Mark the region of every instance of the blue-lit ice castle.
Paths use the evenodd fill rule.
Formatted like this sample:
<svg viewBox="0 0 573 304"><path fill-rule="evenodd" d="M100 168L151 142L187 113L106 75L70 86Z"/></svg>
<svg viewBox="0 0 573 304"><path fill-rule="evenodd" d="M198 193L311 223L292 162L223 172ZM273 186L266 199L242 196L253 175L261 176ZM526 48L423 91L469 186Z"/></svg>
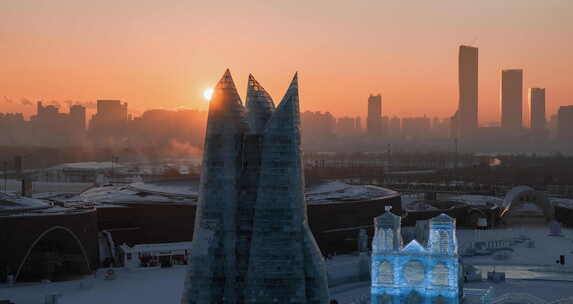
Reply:
<svg viewBox="0 0 573 304"><path fill-rule="evenodd" d="M431 219L429 227L429 238L427 246L423 246L414 239L404 247L401 235L401 218L388 211L375 219L375 234L372 244L372 284L371 295L373 304L421 303L426 304L443 303L448 304L459 303L461 292L459 260L455 230L455 220L444 214Z"/></svg>

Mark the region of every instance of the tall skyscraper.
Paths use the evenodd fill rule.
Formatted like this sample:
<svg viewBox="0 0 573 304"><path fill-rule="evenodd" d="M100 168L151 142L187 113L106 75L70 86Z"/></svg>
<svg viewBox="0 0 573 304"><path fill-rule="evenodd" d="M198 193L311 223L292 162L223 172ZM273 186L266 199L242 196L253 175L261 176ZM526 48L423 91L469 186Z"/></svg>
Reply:
<svg viewBox="0 0 573 304"><path fill-rule="evenodd" d="M376 95L370 95L368 99L368 104L367 127L367 131L368 135L373 136L380 136L382 131L382 120L381 122L382 114L382 99L380 94Z"/></svg>
<svg viewBox="0 0 573 304"><path fill-rule="evenodd" d="M187 275L181 304L193 304L230 303L234 304L255 303L275 303L326 304L329 298L324 260L307 223L300 131L298 83L296 74L280 104L275 108L272 99L255 79L250 75L245 109L242 104L228 69L215 88L209 109L198 203L193 240L191 266Z"/></svg>
<svg viewBox="0 0 573 304"><path fill-rule="evenodd" d="M515 134L522 129L523 97L523 70L519 69L502 70L501 91L501 128L508 134Z"/></svg>
<svg viewBox="0 0 573 304"><path fill-rule="evenodd" d="M573 104L568 106L561 106L558 111L557 118L557 136L560 141L572 143L573 139Z"/></svg>
<svg viewBox="0 0 573 304"><path fill-rule="evenodd" d="M469 46L461 45L459 49L458 74L459 92L458 119L458 136L461 138L466 138L474 134L478 127L478 48Z"/></svg>
<svg viewBox="0 0 573 304"><path fill-rule="evenodd" d="M546 130L546 111L545 92L545 88L530 88L529 93L530 119L532 132L536 134L543 134Z"/></svg>

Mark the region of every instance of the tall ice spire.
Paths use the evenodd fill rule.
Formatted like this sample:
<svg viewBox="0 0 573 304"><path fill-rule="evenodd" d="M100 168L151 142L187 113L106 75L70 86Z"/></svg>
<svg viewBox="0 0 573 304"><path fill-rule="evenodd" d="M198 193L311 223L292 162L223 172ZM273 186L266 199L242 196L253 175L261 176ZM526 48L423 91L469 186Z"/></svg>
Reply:
<svg viewBox="0 0 573 304"><path fill-rule="evenodd" d="M271 97L259 83L255 79L252 74L249 74L246 103L248 121L251 128L251 132L255 134L262 134L267 122L270 118L274 109L274 103Z"/></svg>
<svg viewBox="0 0 573 304"><path fill-rule="evenodd" d="M203 155L203 160L198 205L196 215L192 249L191 266L186 278L185 289L182 299L183 304L233 303L232 299L236 299L236 288L235 281L237 277L235 247L236 242L237 182L242 169L242 163L241 154L244 134L249 130L244 109L229 70L227 70L216 86L209 107L207 127Z"/></svg>
<svg viewBox="0 0 573 304"><path fill-rule="evenodd" d="M253 230L253 223L254 209L257 198L260 173L263 134L266 123L270 119L274 109L274 104L270 96L251 74L249 76L246 101L247 115L250 127L250 132L244 137L243 144L243 170L240 178L238 182L239 188L239 202L237 212L237 257L238 279L237 284L239 290L244 290L246 284L246 280L250 256L251 242ZM245 300L243 292L239 294L239 303L244 303Z"/></svg>
<svg viewBox="0 0 573 304"><path fill-rule="evenodd" d="M246 303L311 303L321 304L328 302L328 293L324 261L307 224L306 206L304 196L304 182L300 143L300 121L298 87L298 79L296 73L286 94L266 126L263 140L259 186L255 208L249 266L245 296Z"/></svg>

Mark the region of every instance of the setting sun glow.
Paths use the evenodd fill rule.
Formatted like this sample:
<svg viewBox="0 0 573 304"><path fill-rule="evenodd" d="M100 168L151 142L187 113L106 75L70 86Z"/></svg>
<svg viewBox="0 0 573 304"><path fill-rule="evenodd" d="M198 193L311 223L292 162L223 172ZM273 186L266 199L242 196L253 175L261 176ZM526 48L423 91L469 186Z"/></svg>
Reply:
<svg viewBox="0 0 573 304"><path fill-rule="evenodd" d="M208 88L204 90L203 95L204 99L208 101L210 101L212 97L214 91L213 88Z"/></svg>

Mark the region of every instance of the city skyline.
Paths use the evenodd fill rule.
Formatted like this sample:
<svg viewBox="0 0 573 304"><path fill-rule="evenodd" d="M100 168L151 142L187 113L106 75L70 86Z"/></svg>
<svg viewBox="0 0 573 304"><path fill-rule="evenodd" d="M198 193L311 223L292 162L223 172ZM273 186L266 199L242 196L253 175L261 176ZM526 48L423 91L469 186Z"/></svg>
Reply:
<svg viewBox="0 0 573 304"><path fill-rule="evenodd" d="M33 107L20 103L22 97L31 100L77 100L83 102L109 98L128 102L131 109L172 108L180 107L206 109L207 104L202 97L203 91L214 84L221 69L232 68L238 76L239 94L244 97L248 72L268 80L266 86L271 94L280 94L287 80L282 71L299 70L305 79L300 95L307 101L302 110L329 111L338 117L347 115L365 118L366 108L363 103L368 94L380 92L385 100L383 116L452 116L458 105L457 58L458 45L471 45L480 48L479 85L479 123L499 121L499 86L502 69L524 68L524 88L547 87L547 115L556 114L558 107L570 104L573 90L569 84L568 74L573 64L567 56L573 49L573 43L563 38L572 35L573 3L564 1L506 1L499 3L488 1L472 4L449 1L442 6L419 2L406 5L358 2L352 5L335 2L325 6L321 1L303 6L285 3L274 6L259 5L248 10L238 4L216 7L212 4L173 2L169 5L158 5L146 2L135 7L130 0L113 7L107 2L89 5L64 1L55 4L42 1L20 1L6 4L0 14L5 25L0 31L4 40L0 62L6 72L0 78L0 106L3 112L31 112ZM95 19L89 16L79 18L86 9L105 13ZM280 51L285 59L270 61ZM224 43L218 39L223 35L227 38ZM253 51L253 41L258 41Z"/></svg>

